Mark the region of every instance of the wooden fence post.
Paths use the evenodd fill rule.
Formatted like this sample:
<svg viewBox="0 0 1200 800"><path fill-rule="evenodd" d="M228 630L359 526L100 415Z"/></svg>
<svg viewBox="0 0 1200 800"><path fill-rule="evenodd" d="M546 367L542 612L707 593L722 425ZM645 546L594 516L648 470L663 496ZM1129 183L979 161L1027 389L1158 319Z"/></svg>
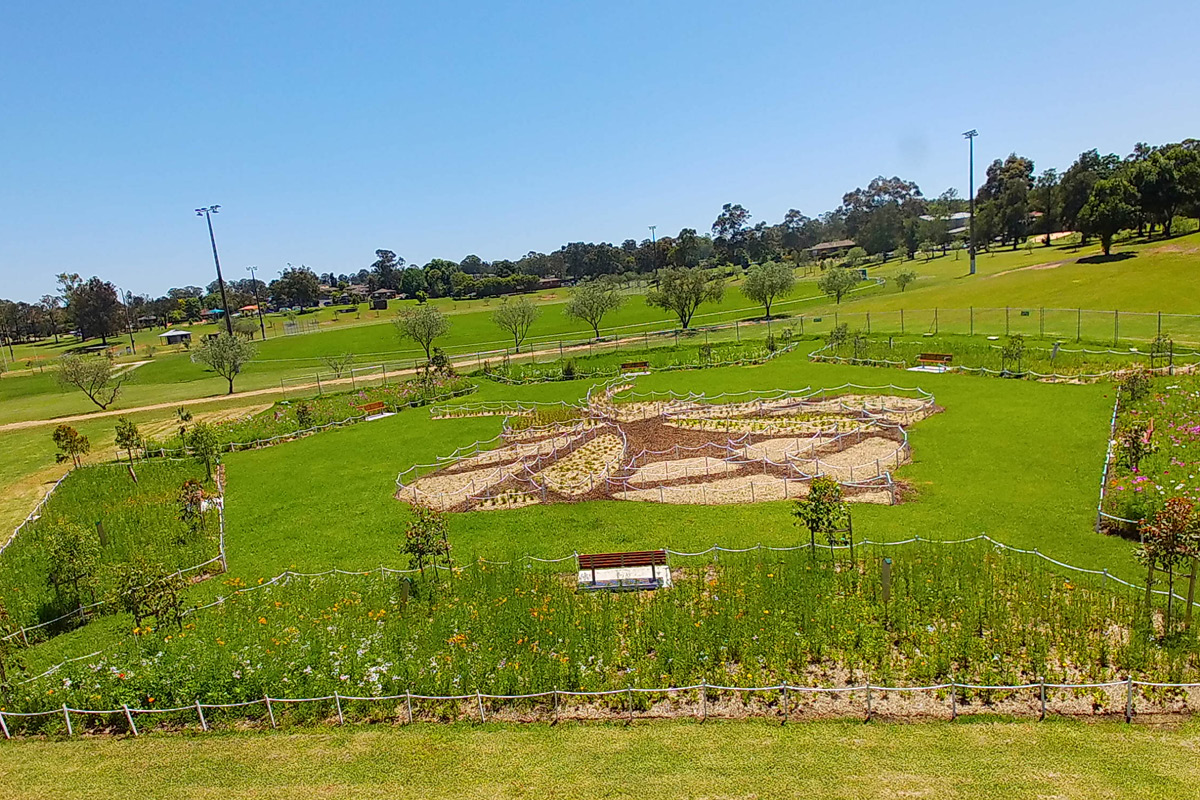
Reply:
<svg viewBox="0 0 1200 800"><path fill-rule="evenodd" d="M127 704L123 704L122 707L131 731L135 738L139 736L138 731L134 723L131 712Z"/></svg>

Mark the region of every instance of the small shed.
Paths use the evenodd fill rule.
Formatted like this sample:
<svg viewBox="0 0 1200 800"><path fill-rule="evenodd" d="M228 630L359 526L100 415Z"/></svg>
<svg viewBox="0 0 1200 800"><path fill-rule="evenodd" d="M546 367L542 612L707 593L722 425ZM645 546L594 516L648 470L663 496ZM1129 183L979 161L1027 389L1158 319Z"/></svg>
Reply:
<svg viewBox="0 0 1200 800"><path fill-rule="evenodd" d="M186 344L190 344L192 335L190 332L176 329L172 329L158 335L158 338L163 338L166 345Z"/></svg>

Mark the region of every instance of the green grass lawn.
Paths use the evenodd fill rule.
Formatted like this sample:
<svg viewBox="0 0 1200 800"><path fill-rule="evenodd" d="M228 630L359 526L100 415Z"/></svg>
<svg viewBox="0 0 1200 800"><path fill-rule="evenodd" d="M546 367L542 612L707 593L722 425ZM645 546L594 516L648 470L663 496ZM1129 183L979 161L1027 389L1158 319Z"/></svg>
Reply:
<svg viewBox="0 0 1200 800"><path fill-rule="evenodd" d="M1015 546L1032 547L1083 566L1113 568L1128 576L1137 574L1128 543L1092 533L1098 474L1102 465L1112 400L1108 386L1053 385L954 375L936 375L809 363L802 353L791 353L762 366L651 375L637 379L638 390L671 389L709 392L835 386L849 381L873 386L893 381L930 390L947 410L912 427L914 462L897 473L917 492L917 500L896 507L860 506L854 510L857 535L876 539L957 538L983 532ZM230 568L237 575L254 578L288 569L369 568L398 562L398 546L406 516L402 506L391 497L397 472L500 431L499 418L428 421L428 410L419 410L314 437L283 447L227 455ZM702 507L604 501L452 515L451 537L460 558L568 554L576 549L609 551L667 546L687 550L711 545L784 544L798 539L786 503ZM591 382L579 381L516 387L485 383L470 400L572 400L583 396ZM313 512L337 522L314 532L309 521Z"/></svg>
<svg viewBox="0 0 1200 800"><path fill-rule="evenodd" d="M884 288L869 284L834 305L817 290L815 276L801 277L792 296L777 302L773 312L789 317L783 322L808 335L824 335L838 322L877 333L969 333L1002 335L1009 332L1105 344L1149 341L1161 329L1183 342L1200 343L1200 319L1176 315L1200 314L1200 296L1178 290L1191 282L1200 250L1200 232L1164 240L1118 242L1113 260L1097 259L1098 245L1055 244L980 254L977 276L968 277L966 254L872 266L870 274L890 279L901 270L915 270L919 279L903 293L890 280ZM360 311L341 316L326 308L300 318L319 321L318 332L284 336L282 315L270 315L269 337L237 382L238 391L269 388L325 370L321 357L353 352L361 366L385 362L403 366L423 355L412 343L398 340L389 321L394 312L410 301L393 301L388 312ZM218 395L228 390L225 382L181 353L160 350L150 363L134 370L116 408ZM50 372L0 377L0 423L90 412L94 407L81 393L61 391ZM497 300L433 301L451 315L452 329L438 344L452 354L511 348L512 342L490 320ZM559 341L587 339L589 328L561 313L569 289L536 295L543 312L530 331L527 347L556 348ZM606 334L630 335L675 327L670 314L644 304L644 288L630 291L623 307L605 318ZM692 324L701 326L761 316L761 308L745 298L733 281L720 304L704 304ZM58 354L69 345L21 345L16 359ZM142 358L157 330L137 333ZM205 324L192 329L197 338L218 328Z"/></svg>
<svg viewBox="0 0 1200 800"><path fill-rule="evenodd" d="M760 721L732 723L658 722L622 727L607 724L515 727L480 726L352 727L311 732L283 732L6 742L0 764L0 796L16 798L273 798L510 798L641 797L950 798L1135 798L1153 800L1195 797L1200 768L1193 754L1200 743L1197 722L1166 727L1076 722L962 722L957 723L885 724L814 722L779 726Z"/></svg>

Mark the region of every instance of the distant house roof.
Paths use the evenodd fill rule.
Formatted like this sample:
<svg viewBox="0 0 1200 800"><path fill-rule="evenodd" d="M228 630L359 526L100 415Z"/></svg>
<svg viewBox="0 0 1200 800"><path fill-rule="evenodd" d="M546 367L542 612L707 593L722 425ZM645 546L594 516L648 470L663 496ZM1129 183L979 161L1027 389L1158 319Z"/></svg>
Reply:
<svg viewBox="0 0 1200 800"><path fill-rule="evenodd" d="M258 305L248 305L240 308L239 311L258 311Z"/></svg>
<svg viewBox="0 0 1200 800"><path fill-rule="evenodd" d="M160 337L166 337L185 336L190 337L192 332L173 329L157 335Z"/></svg>
<svg viewBox="0 0 1200 800"><path fill-rule="evenodd" d="M808 249L812 252L820 252L850 248L855 246L855 241L848 239L820 243Z"/></svg>

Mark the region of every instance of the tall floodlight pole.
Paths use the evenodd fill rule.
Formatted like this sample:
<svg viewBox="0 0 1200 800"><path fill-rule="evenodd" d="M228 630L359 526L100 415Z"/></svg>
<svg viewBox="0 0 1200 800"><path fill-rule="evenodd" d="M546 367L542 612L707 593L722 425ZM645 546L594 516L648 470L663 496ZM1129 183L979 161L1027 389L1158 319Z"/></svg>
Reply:
<svg viewBox="0 0 1200 800"><path fill-rule="evenodd" d="M654 256L654 265L655 269L659 269L659 264L658 253L656 245L656 225L650 225L648 227L651 233L652 239L652 252Z"/></svg>
<svg viewBox="0 0 1200 800"><path fill-rule="evenodd" d="M220 205L214 205L209 207L195 209L197 216L204 216L207 222L216 270L217 277L228 334L233 335L232 323L216 245L211 219L211 215L219 211Z"/></svg>
<svg viewBox="0 0 1200 800"><path fill-rule="evenodd" d="M265 340L265 325L263 321L262 309L257 287L256 270L256 265L246 266L247 271L249 271L252 277L252 284L256 307L258 319L260 323L260 328L262 339Z"/></svg>
<svg viewBox="0 0 1200 800"><path fill-rule="evenodd" d="M973 168L973 140L978 135L976 130L972 129L962 135L969 140L970 159L969 164L969 206L970 210L969 231L969 241L970 275L976 274L976 262L975 229L974 223L975 209L974 175Z"/></svg>

